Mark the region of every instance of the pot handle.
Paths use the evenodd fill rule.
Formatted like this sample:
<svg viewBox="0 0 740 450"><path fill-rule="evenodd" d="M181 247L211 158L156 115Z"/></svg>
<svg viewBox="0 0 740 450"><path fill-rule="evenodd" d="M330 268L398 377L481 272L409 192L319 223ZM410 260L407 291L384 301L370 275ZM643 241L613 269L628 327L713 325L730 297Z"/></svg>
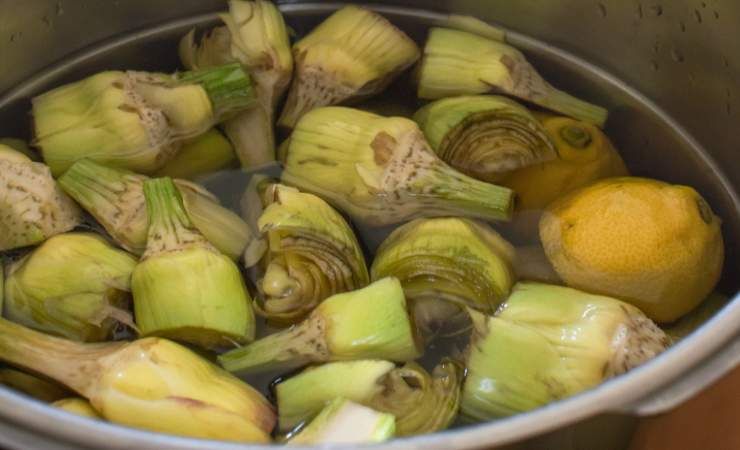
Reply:
<svg viewBox="0 0 740 450"><path fill-rule="evenodd" d="M626 407L625 411L638 416L649 416L663 413L671 410L688 400L717 381L736 367L740 365L740 334L724 346L666 387L655 392L635 403Z"/></svg>

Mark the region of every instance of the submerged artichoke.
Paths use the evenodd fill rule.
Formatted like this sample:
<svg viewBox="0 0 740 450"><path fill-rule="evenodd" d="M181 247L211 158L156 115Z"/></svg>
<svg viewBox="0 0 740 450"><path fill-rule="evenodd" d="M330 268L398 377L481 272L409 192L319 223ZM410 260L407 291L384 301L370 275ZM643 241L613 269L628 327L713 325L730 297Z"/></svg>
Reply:
<svg viewBox="0 0 740 450"><path fill-rule="evenodd" d="M69 396L70 392L63 387L55 383L21 371L9 368L2 368L0 371L0 384L20 392L44 402L53 402Z"/></svg>
<svg viewBox="0 0 740 450"><path fill-rule="evenodd" d="M62 86L33 99L33 116L35 128L35 146L41 149L44 160L55 176L61 175L77 160L89 158L101 163L144 173L153 173L177 153L182 142L205 132L215 124L236 113L254 105L255 101L249 76L236 64L228 65L171 75L157 73L112 71L99 73L81 81Z"/></svg>
<svg viewBox="0 0 740 450"><path fill-rule="evenodd" d="M275 142L273 127L276 106L290 83L293 65L289 39L283 18L276 5L268 1L254 1L230 0L229 12L220 16L226 26L215 28L196 45L192 31L181 40L180 55L185 67L192 69L237 61L250 73L254 81L258 106L240 114L224 123L224 129L232 142L244 167L260 166L275 159Z"/></svg>
<svg viewBox="0 0 740 450"><path fill-rule="evenodd" d="M205 133L183 144L179 152L153 175L159 177L167 176L175 178L193 179L198 176L230 167L236 162L236 156L232 145L217 129L211 129Z"/></svg>
<svg viewBox="0 0 740 450"><path fill-rule="evenodd" d="M58 400L52 403L52 405L71 413L90 418L97 419L102 419L102 417L97 413L88 400L77 397L71 397Z"/></svg>
<svg viewBox="0 0 740 450"><path fill-rule="evenodd" d="M259 231L267 243L268 250L261 264L264 268L264 275L258 283L258 288L264 297L261 309L268 318L280 321L293 322L302 318L324 299L332 295L361 288L370 282L363 254L352 230L342 216L320 198L283 185L273 185L266 196L268 204L258 220Z"/></svg>
<svg viewBox="0 0 740 450"><path fill-rule="evenodd" d="M328 363L322 366L308 368L299 374L282 381L275 386L279 415L279 430L289 431L314 416L327 404L337 398L345 398L382 412L393 414L396 418L396 435L403 436L433 432L447 428L456 416L459 405L461 384L463 380L463 368L453 361L444 361L436 367L431 376L421 366L412 362L398 368L388 361L375 360Z"/></svg>
<svg viewBox="0 0 740 450"><path fill-rule="evenodd" d="M150 179L143 184L149 219L147 249L132 275L132 286L137 327L144 336L153 335L163 336L192 343L207 348L216 348L252 341L255 333L255 324L251 301L238 268L234 262L211 245L193 225L184 206L179 192L170 178Z"/></svg>
<svg viewBox="0 0 740 450"><path fill-rule="evenodd" d="M292 129L303 115L317 107L340 104L347 101L371 96L383 91L392 80L418 59L420 53L416 44L404 33L379 14L357 6L350 5L344 7L333 14L310 33L293 46L296 68L296 73L278 124Z"/></svg>
<svg viewBox="0 0 740 450"><path fill-rule="evenodd" d="M108 339L118 323L131 324L132 320L128 308L130 300L130 277L138 261L132 255L111 246L100 236L89 233L65 233L51 238L23 258L8 266L3 313L6 318L32 328L79 341L100 341Z"/></svg>
<svg viewBox="0 0 740 450"><path fill-rule="evenodd" d="M394 276L400 279L406 296L413 303L415 322L425 330L441 323L447 323L463 307L467 306L491 314L506 297L515 279L512 268L514 257L514 248L486 224L459 218L436 218L432 219L417 219L401 226L392 232L381 245L376 253L371 270L372 279Z"/></svg>
<svg viewBox="0 0 740 450"><path fill-rule="evenodd" d="M306 426L288 441L288 445L349 444L376 443L385 441L394 437L396 426L393 414L382 413L342 398L337 398L330 403Z"/></svg>
<svg viewBox="0 0 740 450"><path fill-rule="evenodd" d="M5 145L0 145L0 251L36 244L54 235L71 230L81 222L81 213L77 205L58 188L49 170L45 165L34 162L24 155Z"/></svg>
<svg viewBox="0 0 740 450"><path fill-rule="evenodd" d="M555 88L542 78L520 51L504 43L466 32L444 28L431 28L418 69L418 97L426 99L435 99L453 96L490 93L494 92L508 94L569 116L601 126L606 122L607 113L605 109L576 98Z"/></svg>
<svg viewBox="0 0 740 450"><path fill-rule="evenodd" d="M462 96L438 100L427 105L415 114L414 119L419 125L431 146L444 161L464 173L480 180L492 182L497 181L503 173L552 159L557 156L554 145L538 120L525 108L513 101L501 96Z"/></svg>
<svg viewBox="0 0 740 450"><path fill-rule="evenodd" d="M0 359L45 375L65 385L89 400L94 409L105 419L118 424L160 432L200 438L267 443L275 421L275 415L269 402L250 386L215 366L184 347L162 338L148 338L127 342L84 344L49 336L0 319Z"/></svg>
<svg viewBox="0 0 740 450"><path fill-rule="evenodd" d="M149 178L124 170L107 167L86 159L76 162L59 180L60 186L99 222L119 245L136 254L141 255L146 248L148 220L143 189L143 184ZM175 180L189 218L206 239L222 252L235 259L240 256L251 237L251 231L238 215L220 205L216 197L199 185L183 180Z"/></svg>
<svg viewBox="0 0 740 450"><path fill-rule="evenodd" d="M473 312L474 331L467 361L467 374L462 393L462 414L477 420L488 420L527 411L575 394L595 386L606 379L623 373L653 357L665 349L668 342L666 335L637 308L612 298L590 294L565 287L525 282L516 285L510 297L494 317L486 317Z"/></svg>
<svg viewBox="0 0 740 450"><path fill-rule="evenodd" d="M407 312L405 299L399 280L392 278L386 278L359 290L335 295L325 300L302 322L288 329L269 335L246 346L229 351L218 358L223 367L230 371L252 372L279 368L293 368L317 362L379 358L395 361L409 361L419 357L421 353L412 324Z"/></svg>
<svg viewBox="0 0 740 450"><path fill-rule="evenodd" d="M354 109L339 107L326 107L311 111L300 120L291 136L288 146L282 181L321 196L359 220L372 225L391 224L419 217L452 215L474 217L493 220L509 218L513 204L513 191L473 179L454 170L437 157L414 122L400 117L387 118Z"/></svg>

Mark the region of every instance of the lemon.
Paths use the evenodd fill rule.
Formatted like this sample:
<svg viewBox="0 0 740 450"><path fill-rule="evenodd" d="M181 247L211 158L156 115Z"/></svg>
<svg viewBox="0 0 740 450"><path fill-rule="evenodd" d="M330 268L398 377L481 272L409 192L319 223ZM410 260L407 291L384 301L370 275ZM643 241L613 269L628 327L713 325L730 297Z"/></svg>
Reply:
<svg viewBox="0 0 740 450"><path fill-rule="evenodd" d="M558 157L552 160L520 169L507 174L498 184L514 190L517 195L517 204L514 218L507 230L517 239L524 242L536 242L538 238L538 225L543 209L560 196L604 178L618 176L626 176L628 172L622 159L605 134L593 125L573 119L545 114L536 114L557 148Z"/></svg>
<svg viewBox="0 0 740 450"><path fill-rule="evenodd" d="M595 293L618 297L635 305L657 322L671 322L693 309L710 293L720 277L724 257L720 221L703 198L692 188L644 178L624 177L603 180L567 195L550 204L543 214L539 227L540 235L546 255L559 275L568 285Z"/></svg>

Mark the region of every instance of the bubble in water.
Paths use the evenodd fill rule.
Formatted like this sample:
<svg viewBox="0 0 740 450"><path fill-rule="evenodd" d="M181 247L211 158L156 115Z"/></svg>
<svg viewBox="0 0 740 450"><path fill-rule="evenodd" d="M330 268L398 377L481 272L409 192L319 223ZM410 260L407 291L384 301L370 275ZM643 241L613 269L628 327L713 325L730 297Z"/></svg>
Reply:
<svg viewBox="0 0 740 450"><path fill-rule="evenodd" d="M652 13L656 16L661 16L663 13L663 7L660 5L656 5L653 5L649 8Z"/></svg>
<svg viewBox="0 0 740 450"><path fill-rule="evenodd" d="M674 61L680 63L684 62L684 57L683 53L679 50L675 48L671 50L671 56Z"/></svg>
<svg viewBox="0 0 740 450"><path fill-rule="evenodd" d="M653 60L651 60L650 63L650 65L654 72L659 70L659 66L657 61Z"/></svg>
<svg viewBox="0 0 740 450"><path fill-rule="evenodd" d="M607 17L607 13L608 13L606 6L602 3L599 3L598 6L600 15L603 17Z"/></svg>
<svg viewBox="0 0 740 450"><path fill-rule="evenodd" d="M700 11L698 10L694 10L695 15L697 23L701 24L702 22L702 16Z"/></svg>

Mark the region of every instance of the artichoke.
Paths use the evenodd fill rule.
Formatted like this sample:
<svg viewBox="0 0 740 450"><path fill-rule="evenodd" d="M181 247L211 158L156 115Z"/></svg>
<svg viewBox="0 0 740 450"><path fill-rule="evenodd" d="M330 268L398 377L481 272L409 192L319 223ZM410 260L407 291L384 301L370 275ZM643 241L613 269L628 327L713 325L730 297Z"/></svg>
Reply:
<svg viewBox="0 0 740 450"><path fill-rule="evenodd" d="M385 441L392 438L395 432L395 419L392 414L382 413L342 398L337 398L326 406L316 417L313 421L303 428L288 441L288 445L349 444L376 443Z"/></svg>
<svg viewBox="0 0 740 450"><path fill-rule="evenodd" d="M300 120L290 138L282 181L325 198L355 218L371 225L391 224L419 217L454 215L494 220L509 218L513 204L513 191L473 179L454 170L436 156L413 121L399 117L387 118L354 109L339 107L326 107L311 111Z"/></svg>
<svg viewBox="0 0 740 450"><path fill-rule="evenodd" d="M10 368L0 368L0 384L21 392L27 395L44 402L53 402L69 396L71 392L56 383Z"/></svg>
<svg viewBox="0 0 740 450"><path fill-rule="evenodd" d="M85 344L49 336L0 319L0 359L45 375L67 386L90 401L91 405L104 419L118 424L160 432L200 438L265 443L270 441L270 434L275 422L275 415L269 402L251 387L176 343L160 338L147 338L129 342Z"/></svg>
<svg viewBox="0 0 740 450"><path fill-rule="evenodd" d="M250 297L238 268L234 262L211 245L193 225L183 204L179 191L169 177L144 181L144 191L149 219L147 249L132 275L132 285L136 322L143 336L156 335L184 341L211 349L252 341L255 333L255 321Z"/></svg>
<svg viewBox="0 0 740 450"><path fill-rule="evenodd" d="M249 76L236 64L170 75L157 73L108 71L97 74L83 80L60 87L34 98L32 111L35 128L35 146L41 150L44 160L55 176L61 175L77 160L88 158L107 165L147 173L155 172L177 153L183 141L202 134L214 125L238 112L254 106L255 101Z"/></svg>
<svg viewBox="0 0 740 450"><path fill-rule="evenodd" d="M488 420L527 411L564 398L593 387L606 379L623 373L645 362L665 349L668 341L665 333L635 307L612 298L590 294L569 288L537 283L523 282L516 285L511 295L495 316L489 317L473 312L474 331L467 359L467 376L463 387L461 410L465 416L478 420Z"/></svg>
<svg viewBox="0 0 740 450"><path fill-rule="evenodd" d="M33 162L28 157L6 145L0 145L0 219L0 251L37 244L54 235L68 231L77 226L81 220L81 212L75 203L58 188L49 170L45 165Z"/></svg>
<svg viewBox="0 0 740 450"><path fill-rule="evenodd" d="M286 322L294 322L302 318L324 299L336 294L362 288L370 282L363 254L351 228L339 213L320 198L283 185L274 185L269 191L268 204L258 220L259 231L269 246L269 251L263 259L264 275L258 283L258 287L264 299L261 310L270 319Z"/></svg>
<svg viewBox="0 0 740 450"><path fill-rule="evenodd" d="M334 105L380 93L400 74L417 60L420 52L416 44L404 33L379 14L358 6L348 5L333 14L310 33L292 46L297 70L278 124L287 128L293 128L302 116L313 109L323 106Z"/></svg>
<svg viewBox="0 0 740 450"><path fill-rule="evenodd" d="M131 275L137 263L137 259L126 252L113 247L100 236L89 233L65 233L51 238L21 259L8 267L5 288L3 315L10 320L38 330L79 341L100 341L109 339L119 322L130 325L132 321L128 308L131 288L130 283Z"/></svg>
<svg viewBox="0 0 740 450"><path fill-rule="evenodd" d="M542 78L521 52L505 43L467 32L444 28L431 28L417 72L418 80L418 97L425 99L437 99L445 97L490 93L494 92L507 94L563 114L601 126L606 122L607 111L603 108L576 98L555 88Z"/></svg>
<svg viewBox="0 0 740 450"><path fill-rule="evenodd" d="M58 400L52 403L52 405L71 413L94 419L103 419L95 410L90 403L90 402L85 399L77 397L71 397Z"/></svg>
<svg viewBox="0 0 740 450"><path fill-rule="evenodd" d="M275 108L290 83L293 66L293 62L288 35L282 15L273 3L260 0L254 1L230 0L229 12L220 16L226 26L216 27L196 45L193 31L180 40L180 58L188 69L193 69L237 61L250 73L254 82L258 106L240 114L224 123L226 133L234 144L238 157L244 167L260 166L275 159L275 139L273 131Z"/></svg>
<svg viewBox="0 0 740 450"><path fill-rule="evenodd" d="M107 167L86 159L76 162L59 180L60 186L99 222L120 246L140 256L146 248L148 219L142 184L149 178L125 170ZM199 185L183 180L175 180L189 217L195 226L210 242L222 252L235 259L239 257L252 236L248 227L238 215L220 205L216 197Z"/></svg>
<svg viewBox="0 0 740 450"><path fill-rule="evenodd" d="M423 107L415 114L414 119L419 125L431 146L443 160L459 171L483 181L494 182L507 172L553 159L557 156L554 145L542 125L528 110L515 102L504 97L480 95L482 96L463 96L438 100Z"/></svg>
<svg viewBox="0 0 740 450"><path fill-rule="evenodd" d="M236 160L233 146L217 129L211 129L205 133L183 144L179 152L153 175L159 177L168 176L174 178L194 179L199 176L231 167Z"/></svg>
<svg viewBox="0 0 740 450"><path fill-rule="evenodd" d="M218 357L219 362L229 371L253 372L281 368L292 368L317 362L379 358L395 361L409 361L419 357L421 353L412 324L407 313L405 300L399 280L387 277L362 289L335 295L321 302L304 321L292 327L267 336L249 345L232 350Z"/></svg>
<svg viewBox="0 0 740 450"><path fill-rule="evenodd" d="M24 140L15 138L0 138L0 147L4 146L21 153L33 161L40 161L40 155L29 147L28 143Z"/></svg>
<svg viewBox="0 0 740 450"><path fill-rule="evenodd" d="M462 367L451 361L444 361L437 366L431 375L414 362L397 369L391 362L379 360L363 360L347 362L336 362L310 368L275 385L279 415L279 430L288 431L313 417L327 404L337 398L344 398L382 412L393 414L396 418L396 435L403 436L433 432L447 428L456 417L460 396L460 388L463 378Z"/></svg>
<svg viewBox="0 0 740 450"><path fill-rule="evenodd" d="M431 219L417 219L395 229L381 245L376 253L371 270L372 280L392 276L400 279L406 296L414 305L414 315L416 323L425 329L432 325L446 322L462 307L467 306L491 314L507 296L515 280L512 265L515 257L514 248L486 224L460 218L435 218ZM455 306L446 308L438 303L443 301Z"/></svg>

